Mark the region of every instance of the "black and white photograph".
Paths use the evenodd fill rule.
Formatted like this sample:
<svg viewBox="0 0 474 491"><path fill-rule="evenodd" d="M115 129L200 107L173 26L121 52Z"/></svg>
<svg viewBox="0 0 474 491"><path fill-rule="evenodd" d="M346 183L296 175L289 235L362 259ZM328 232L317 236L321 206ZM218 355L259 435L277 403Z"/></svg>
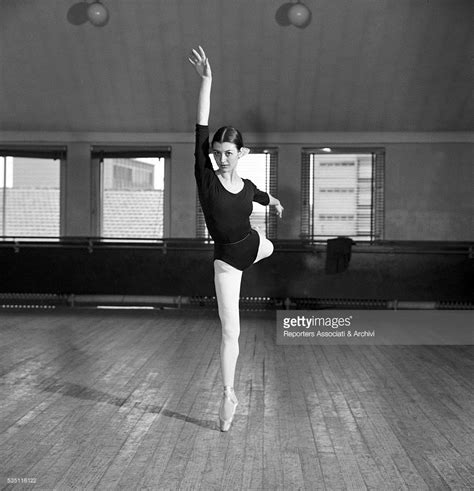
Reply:
<svg viewBox="0 0 474 491"><path fill-rule="evenodd" d="M301 491L471 491L474 481L474 0L0 0L0 490Z"/></svg>

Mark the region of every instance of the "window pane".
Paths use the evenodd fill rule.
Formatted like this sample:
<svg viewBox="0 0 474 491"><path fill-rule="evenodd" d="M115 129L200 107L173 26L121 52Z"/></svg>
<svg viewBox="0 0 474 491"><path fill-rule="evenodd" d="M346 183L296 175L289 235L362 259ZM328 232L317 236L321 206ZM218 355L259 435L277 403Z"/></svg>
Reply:
<svg viewBox="0 0 474 491"><path fill-rule="evenodd" d="M336 154L327 155L311 154L310 165L310 191L309 202L312 212L313 230L314 236L323 239L339 236L347 236L363 240L370 240L371 230L372 202L372 154Z"/></svg>
<svg viewBox="0 0 474 491"><path fill-rule="evenodd" d="M101 236L109 238L163 238L164 198L164 158L104 158L102 165L102 229Z"/></svg>
<svg viewBox="0 0 474 491"><path fill-rule="evenodd" d="M261 191L270 192L270 184L269 180L270 168L270 155L265 153L250 153L239 160L238 168L240 177L251 180ZM267 207L253 201L253 211L250 220L252 226L257 227L264 231L266 230L266 217Z"/></svg>
<svg viewBox="0 0 474 491"><path fill-rule="evenodd" d="M0 158L0 225L3 236L57 237L60 233L60 161L46 158L32 158L7 156Z"/></svg>

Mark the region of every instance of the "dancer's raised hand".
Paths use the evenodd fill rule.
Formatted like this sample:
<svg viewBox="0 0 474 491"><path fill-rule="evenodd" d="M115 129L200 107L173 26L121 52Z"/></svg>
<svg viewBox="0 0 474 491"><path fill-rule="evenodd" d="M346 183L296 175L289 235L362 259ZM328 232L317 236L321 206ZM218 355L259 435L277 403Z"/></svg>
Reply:
<svg viewBox="0 0 474 491"><path fill-rule="evenodd" d="M212 74L210 64L208 59L202 47L199 45L197 49L193 49L189 57L188 58L190 62L195 68L200 77L205 78L212 78Z"/></svg>
<svg viewBox="0 0 474 491"><path fill-rule="evenodd" d="M201 83L198 100L197 117L197 123L200 125L208 125L210 110L210 99L212 80L212 74L210 65L206 55L202 47L199 45L197 49L193 49L188 59L195 68L201 79Z"/></svg>

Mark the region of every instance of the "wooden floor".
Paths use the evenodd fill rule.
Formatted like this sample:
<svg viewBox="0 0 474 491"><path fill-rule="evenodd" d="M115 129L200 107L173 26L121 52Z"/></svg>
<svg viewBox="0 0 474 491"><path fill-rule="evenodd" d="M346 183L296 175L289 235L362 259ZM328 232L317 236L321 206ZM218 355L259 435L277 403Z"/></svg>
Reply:
<svg viewBox="0 0 474 491"><path fill-rule="evenodd" d="M219 365L220 330L215 311L106 311L73 309L60 311L0 312L0 488L5 489L110 489L297 490L301 489L354 490L414 490L473 489L473 346L276 346L274 312L243 313L236 391L240 402L231 432L222 434L218 429L217 416L221 392ZM13 484L15 479L31 479L31 483Z"/></svg>

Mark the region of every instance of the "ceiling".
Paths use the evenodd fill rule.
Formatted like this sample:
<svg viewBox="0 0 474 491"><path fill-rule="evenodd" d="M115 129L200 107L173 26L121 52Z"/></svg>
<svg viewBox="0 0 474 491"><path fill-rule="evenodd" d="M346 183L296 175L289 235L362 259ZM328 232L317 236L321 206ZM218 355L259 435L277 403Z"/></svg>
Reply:
<svg viewBox="0 0 474 491"><path fill-rule="evenodd" d="M0 0L0 131L137 132L186 132L194 130L196 98L199 80L186 58L190 48L200 43L207 51L214 74L211 126L230 124L251 132L344 131L468 131L474 129L473 70L473 34L474 2L470 0L304 0L312 12L312 22L304 29L278 24L275 13L285 0L102 0L110 12L110 20L105 27L94 27L90 23L78 24L80 7L78 0Z"/></svg>

